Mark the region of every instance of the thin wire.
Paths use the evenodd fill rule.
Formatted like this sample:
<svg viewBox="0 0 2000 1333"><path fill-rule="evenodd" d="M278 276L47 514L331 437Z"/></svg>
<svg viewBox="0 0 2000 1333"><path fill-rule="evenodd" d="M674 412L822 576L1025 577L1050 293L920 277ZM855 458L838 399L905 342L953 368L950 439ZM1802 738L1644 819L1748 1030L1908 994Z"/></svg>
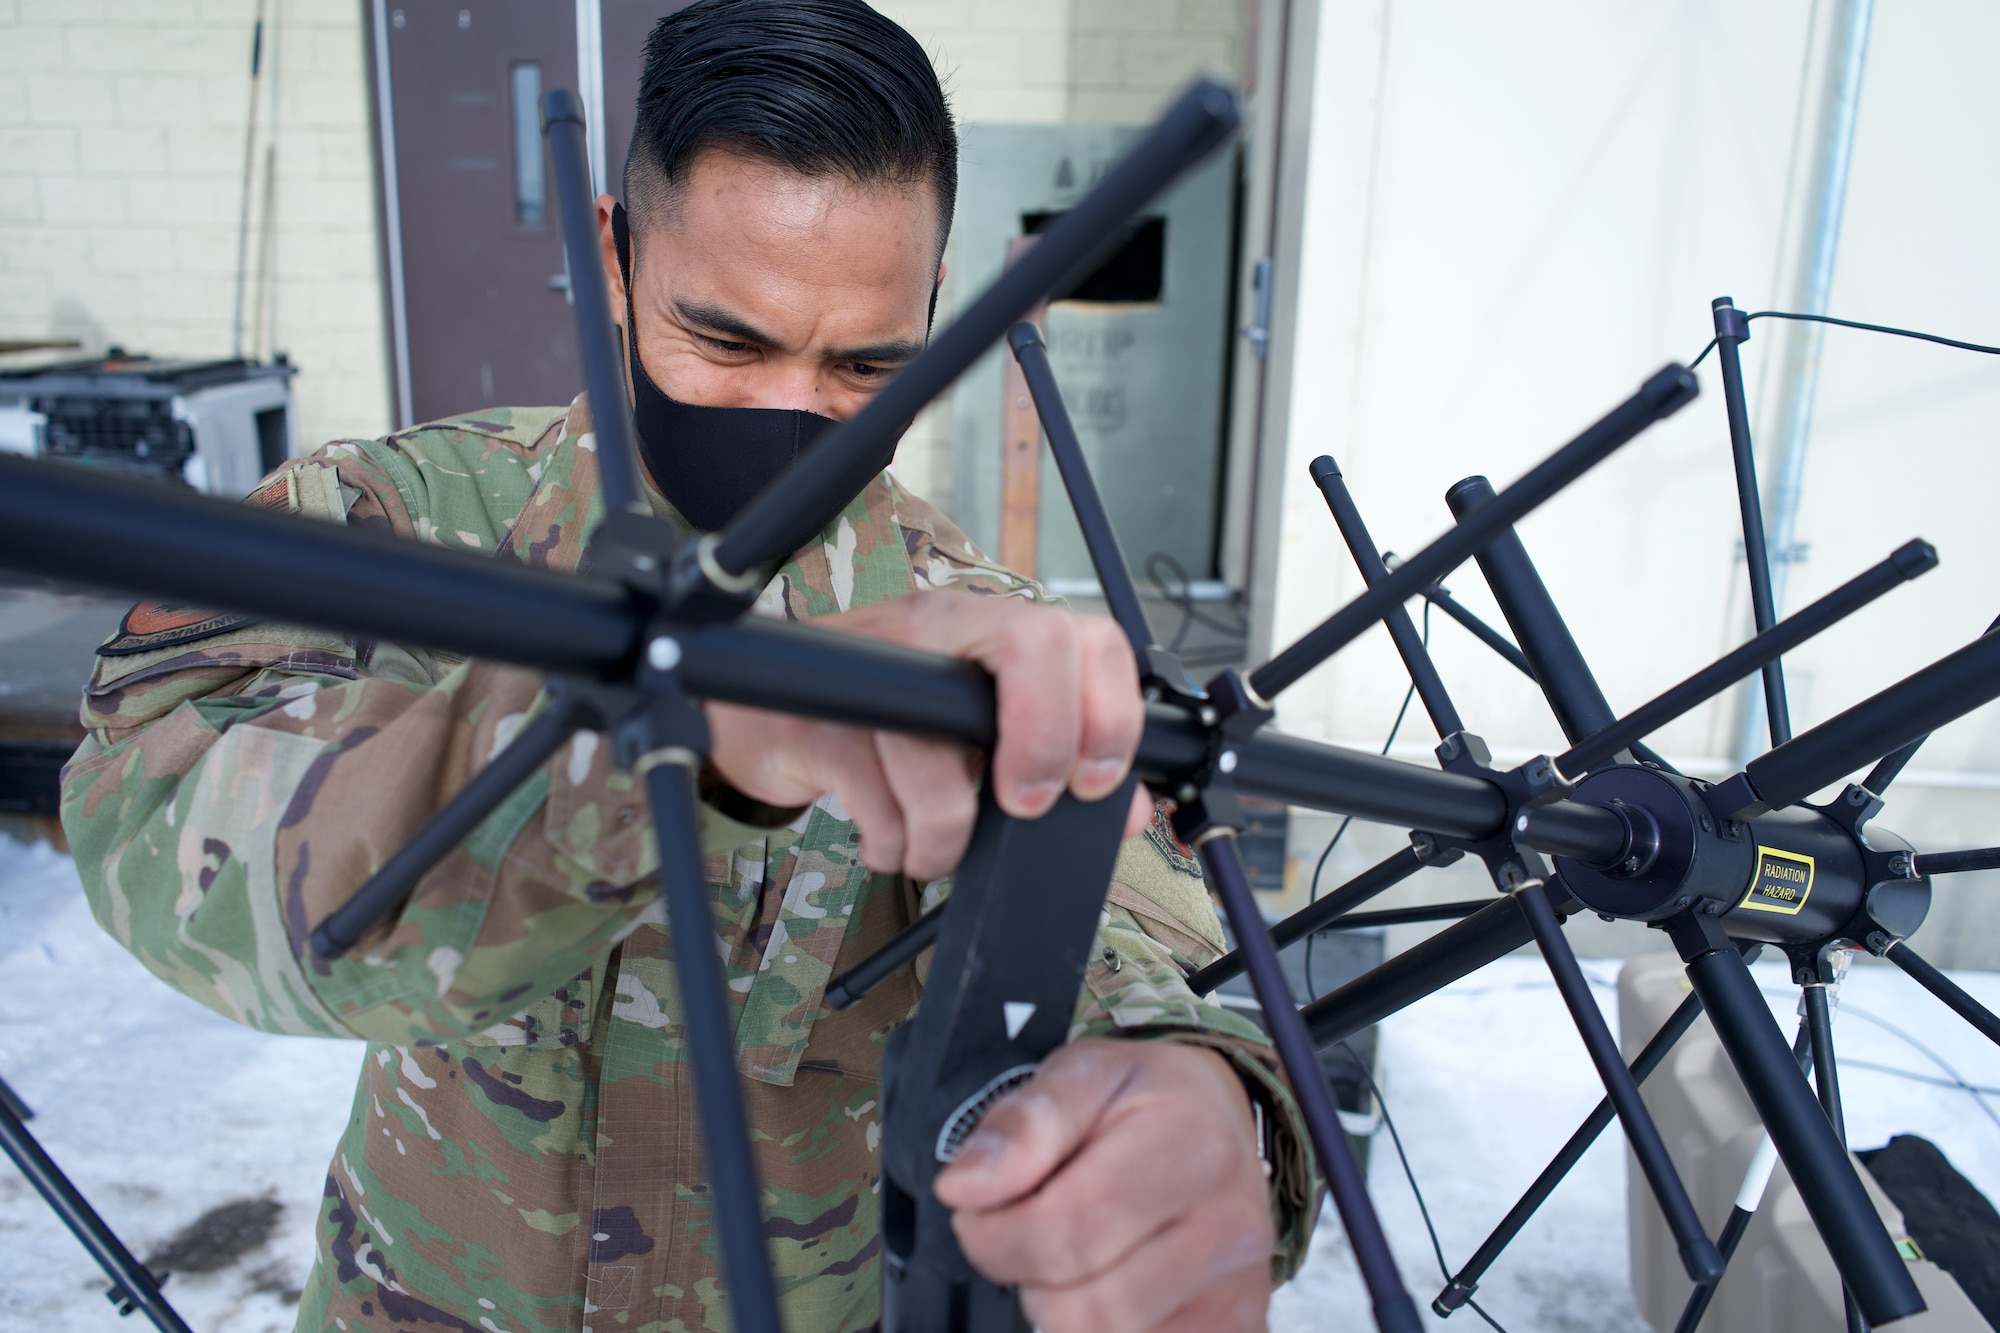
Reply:
<svg viewBox="0 0 2000 1333"><path fill-rule="evenodd" d="M1353 816L1345 816L1317 861L1309 890L1308 906L1316 902L1321 875L1327 860L1352 821ZM1416 692L1416 685L1413 678L1380 754L1386 757L1406 717ZM1307 936L1304 958L1304 979L1309 1003L1319 997L1312 976L1313 947L1320 931L1314 931ZM1423 610L1422 641L1427 649L1430 628L1431 603L1426 599Z"/></svg>
<svg viewBox="0 0 2000 1333"><path fill-rule="evenodd" d="M1448 1285L1454 1279L1446 1259L1426 1202L1419 1187L1402 1141L1385 1099L1368 1066L1344 1038L1336 1044L1344 1050L1362 1074L1381 1113L1383 1123L1389 1132L1402 1169L1411 1188L1418 1207L1443 1279ZM1489 1314L1468 1297L1466 1305L1498 1333L1506 1333L1505 1329Z"/></svg>
<svg viewBox="0 0 2000 1333"><path fill-rule="evenodd" d="M1931 1061L1959 1086L1973 1095L1974 1099L1989 1120L2000 1128L2000 1118L1984 1098L1977 1095L1971 1084L1940 1056L1909 1033L1883 1019L1847 1004L1842 1004L1841 1012L1876 1026L1900 1038Z"/></svg>
<svg viewBox="0 0 2000 1333"><path fill-rule="evenodd" d="M1166 647L1170 651L1178 654L1189 629L1198 624L1228 636L1241 636L1247 633L1247 619L1237 607L1238 624L1232 625L1211 618L1199 610L1190 590L1192 581L1184 566L1167 551L1155 551L1145 559L1145 573L1163 599L1176 606L1181 611L1181 621ZM1180 588L1177 593L1161 575L1156 565L1164 565Z"/></svg>
<svg viewBox="0 0 2000 1333"><path fill-rule="evenodd" d="M1759 311L1745 315L1746 322L1764 318L1775 318L1805 322L1813 322L1922 340L1959 349L2000 356L2000 347L1983 345L1907 329L1848 320L1829 316L1777 311ZM1690 365L1689 370L1696 369L1717 345L1719 339L1712 338Z"/></svg>
<svg viewBox="0 0 2000 1333"><path fill-rule="evenodd" d="M1976 1097L2000 1096L2000 1087L1972 1084L1949 1078L1942 1078L1888 1065L1844 1057L1838 1062L1842 1071L1854 1069L1880 1073L1934 1086L1964 1091Z"/></svg>

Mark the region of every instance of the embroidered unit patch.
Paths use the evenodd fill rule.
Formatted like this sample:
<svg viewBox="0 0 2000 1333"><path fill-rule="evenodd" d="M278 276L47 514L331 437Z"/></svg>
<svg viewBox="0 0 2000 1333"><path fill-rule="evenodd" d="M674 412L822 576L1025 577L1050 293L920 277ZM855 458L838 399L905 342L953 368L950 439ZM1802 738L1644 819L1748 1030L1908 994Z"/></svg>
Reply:
<svg viewBox="0 0 2000 1333"><path fill-rule="evenodd" d="M256 617L235 613L222 613L157 599L148 599L137 604L126 613L115 636L96 650L100 656L132 655L203 640L256 622Z"/></svg>

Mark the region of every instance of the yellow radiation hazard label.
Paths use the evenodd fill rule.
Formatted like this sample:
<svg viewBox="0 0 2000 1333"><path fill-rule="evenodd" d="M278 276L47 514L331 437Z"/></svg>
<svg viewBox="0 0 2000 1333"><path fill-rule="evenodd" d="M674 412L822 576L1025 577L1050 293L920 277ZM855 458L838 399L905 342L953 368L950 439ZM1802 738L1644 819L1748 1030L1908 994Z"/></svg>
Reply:
<svg viewBox="0 0 2000 1333"><path fill-rule="evenodd" d="M1759 845L1757 867L1750 885L1738 908L1791 915L1800 911L1806 903L1813 885L1815 864L1811 856Z"/></svg>

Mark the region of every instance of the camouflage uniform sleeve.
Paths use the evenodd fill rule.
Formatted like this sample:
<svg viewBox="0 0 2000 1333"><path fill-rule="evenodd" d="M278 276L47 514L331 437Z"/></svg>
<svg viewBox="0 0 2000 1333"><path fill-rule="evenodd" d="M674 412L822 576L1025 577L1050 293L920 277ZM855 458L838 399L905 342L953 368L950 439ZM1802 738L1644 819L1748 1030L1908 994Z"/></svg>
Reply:
<svg viewBox="0 0 2000 1333"><path fill-rule="evenodd" d="M89 735L65 772L62 816L93 911L102 926L162 979L230 1019L271 1032L362 1038L406 1046L490 1028L577 978L634 927L656 891L647 879L657 864L640 780L614 770L607 738L581 732L422 880L401 911L344 957L327 963L311 954L308 936L544 704L537 673L254 622L212 633L216 618L191 640L157 635L106 647L142 649L101 655L81 707ZM399 502L384 463L351 444L287 466L259 494L310 518L402 528L387 511ZM761 834L704 806L703 849L720 851ZM171 625L191 613L144 602L126 621Z"/></svg>

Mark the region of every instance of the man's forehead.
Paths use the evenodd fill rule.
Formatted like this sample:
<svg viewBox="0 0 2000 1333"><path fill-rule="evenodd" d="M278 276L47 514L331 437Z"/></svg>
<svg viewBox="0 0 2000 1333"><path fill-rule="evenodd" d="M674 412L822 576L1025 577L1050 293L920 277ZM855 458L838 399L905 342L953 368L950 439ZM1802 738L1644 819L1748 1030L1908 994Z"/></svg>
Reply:
<svg viewBox="0 0 2000 1333"><path fill-rule="evenodd" d="M912 323L925 320L935 276L935 195L927 184L861 184L836 177L813 177L769 162L713 151L703 154L681 183L672 208L654 208L642 223L642 252L654 261L643 265L636 281L685 313L689 310L723 311L785 343L808 337L855 345L909 335Z"/></svg>

